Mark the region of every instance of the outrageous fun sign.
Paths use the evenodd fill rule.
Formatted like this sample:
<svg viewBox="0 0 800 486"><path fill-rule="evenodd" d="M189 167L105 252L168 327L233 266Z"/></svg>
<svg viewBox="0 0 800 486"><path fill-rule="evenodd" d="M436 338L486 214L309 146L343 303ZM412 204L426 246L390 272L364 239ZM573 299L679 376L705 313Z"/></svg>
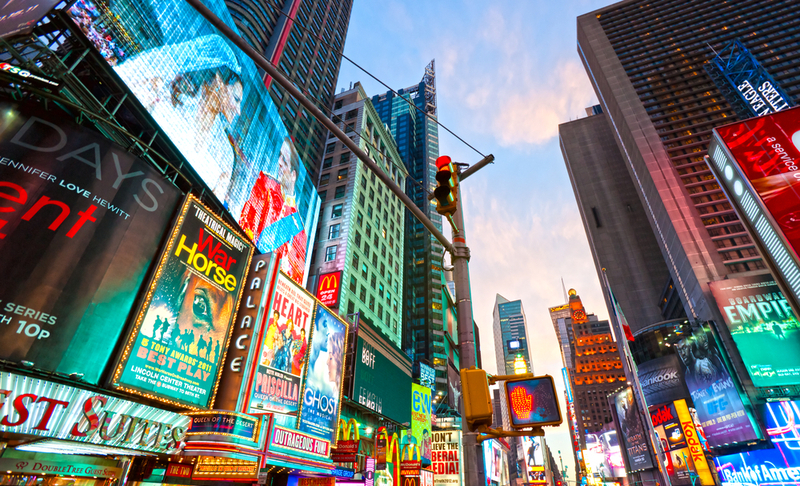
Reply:
<svg viewBox="0 0 800 486"><path fill-rule="evenodd" d="M177 446L184 438L190 419L185 416L90 391L6 372L0 372L0 432L21 434L83 442L106 446L170 454L178 452Z"/></svg>
<svg viewBox="0 0 800 486"><path fill-rule="evenodd" d="M277 450L302 455L311 455L323 458L328 458L330 451L330 442L295 430L275 425L273 430L269 445L270 450L274 451Z"/></svg>
<svg viewBox="0 0 800 486"><path fill-rule="evenodd" d="M257 356L256 372L252 384L248 409L248 413L257 415L270 412L293 413L299 409L301 378L307 364L308 342L311 332L311 324L314 311L315 300L310 294L284 274L280 273L277 278L271 307L262 321L268 319L261 342L260 351Z"/></svg>
<svg viewBox="0 0 800 486"><path fill-rule="evenodd" d="M215 216L191 195L185 202L138 316L113 378L113 384L121 389L170 403L195 407L207 407L212 403L221 366L230 336L231 324L239 302L253 247L242 237Z"/></svg>
<svg viewBox="0 0 800 486"><path fill-rule="evenodd" d="M317 304L314 320L314 326L308 365L302 396L302 407L298 418L297 429L336 444L336 431L341 405L344 356L347 344L347 324L320 304Z"/></svg>
<svg viewBox="0 0 800 486"><path fill-rule="evenodd" d="M0 98L3 126L0 136L0 273L0 343L0 359L13 362L30 361L40 370L69 374L81 373L85 383L97 384L105 370L123 330L180 198L180 191L146 163L134 157L98 133L73 124L59 111L45 112L36 104L11 105L9 100Z"/></svg>

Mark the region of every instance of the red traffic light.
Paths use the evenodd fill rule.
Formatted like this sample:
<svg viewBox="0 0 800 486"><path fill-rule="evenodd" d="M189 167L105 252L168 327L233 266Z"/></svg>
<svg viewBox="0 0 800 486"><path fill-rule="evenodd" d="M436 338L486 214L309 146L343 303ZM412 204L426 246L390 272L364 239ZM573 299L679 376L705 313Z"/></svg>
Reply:
<svg viewBox="0 0 800 486"><path fill-rule="evenodd" d="M436 165L437 169L441 169L446 166L453 162L449 156L439 156L436 161Z"/></svg>

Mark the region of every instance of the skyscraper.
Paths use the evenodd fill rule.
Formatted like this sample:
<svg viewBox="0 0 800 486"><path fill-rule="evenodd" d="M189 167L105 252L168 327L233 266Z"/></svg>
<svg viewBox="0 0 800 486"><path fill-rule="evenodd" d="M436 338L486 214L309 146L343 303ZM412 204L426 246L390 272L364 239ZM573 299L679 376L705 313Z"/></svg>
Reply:
<svg viewBox="0 0 800 486"><path fill-rule="evenodd" d="M402 291L404 267L402 263L405 225L405 208L396 196L339 141L331 136L327 142L318 185L322 202L318 226L318 236L312 260L308 287L313 291L328 283L326 279L333 278L338 281L338 301L332 307L338 306L339 315L359 313L360 319L383 333L391 343L400 348L402 332ZM402 186L408 175L391 134L387 132L359 82L352 88L336 96L335 119L346 133L358 135L359 144L397 184Z"/></svg>
<svg viewBox="0 0 800 486"><path fill-rule="evenodd" d="M404 346L416 362L427 361L435 368L437 379L437 392L446 393L447 361L443 328L443 302L441 282L444 248L415 218L408 216L406 220L405 269L404 311L403 322L405 333ZM399 153L410 173L406 186L406 192L427 217L441 230L442 218L435 210L435 204L427 199L427 195L435 189L435 162L439 154L435 77L435 64L433 60L426 68L422 80L417 84L407 88L374 96L372 102L383 123L387 126L397 142Z"/></svg>
<svg viewBox="0 0 800 486"><path fill-rule="evenodd" d="M735 273L764 269L764 264L732 208L711 174L704 159L713 127L738 120L735 98L726 99L716 83L720 81L707 67L709 61L738 39L796 102L800 93L800 81L793 60L797 53L793 30L800 20L797 3L791 0L776 0L765 3L729 2L722 0L670 2L639 1L620 2L578 18L578 50L624 160L629 178L643 204L646 216L688 317L709 320L716 314L707 283Z"/></svg>
<svg viewBox="0 0 800 486"><path fill-rule="evenodd" d="M226 0L226 4L239 30L247 41L281 71L324 112L328 112L332 105L352 8L352 0L283 0L279 3L272 0ZM327 130L278 85L265 76L265 83L270 89L270 95L277 106L281 117L294 142L299 155L315 180L318 176Z"/></svg>

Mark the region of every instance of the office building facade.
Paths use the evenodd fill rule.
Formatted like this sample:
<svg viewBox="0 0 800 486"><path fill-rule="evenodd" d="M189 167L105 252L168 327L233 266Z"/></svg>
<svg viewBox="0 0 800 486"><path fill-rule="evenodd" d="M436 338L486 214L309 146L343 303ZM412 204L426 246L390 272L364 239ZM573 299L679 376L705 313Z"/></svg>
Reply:
<svg viewBox="0 0 800 486"><path fill-rule="evenodd" d="M278 3L267 0L226 0L226 4L242 36L259 52L285 75L311 100L325 113L329 112L333 102L342 58L341 53L346 39L352 7L352 0L284 0ZM327 130L282 88L265 75L264 81L301 158L314 179L318 177Z"/></svg>
<svg viewBox="0 0 800 486"><path fill-rule="evenodd" d="M442 275L444 248L409 212L406 218L405 269L405 280L403 325L405 330L404 347L415 362L426 362L436 369L436 392L447 393L447 358L444 332ZM435 162L439 155L435 76L435 64L432 60L426 68L422 80L417 84L407 88L374 96L372 102L382 121L397 141L399 153L408 170L409 176L405 189L409 196L438 229L442 230L442 217L436 212L434 202L428 200L427 196L436 186L435 175L436 171Z"/></svg>
<svg viewBox="0 0 800 486"><path fill-rule="evenodd" d="M318 184L320 197L322 201L318 226L318 236L312 258L308 289L315 293L327 275L339 276L338 312L341 316L359 313L360 319L383 333L397 348L401 347L402 327L403 252L405 225L405 208L398 198L385 187L370 170L335 137L328 136ZM353 88L337 95L335 102L334 121L399 185L403 185L408 175L391 134L387 132L360 83L355 83Z"/></svg>

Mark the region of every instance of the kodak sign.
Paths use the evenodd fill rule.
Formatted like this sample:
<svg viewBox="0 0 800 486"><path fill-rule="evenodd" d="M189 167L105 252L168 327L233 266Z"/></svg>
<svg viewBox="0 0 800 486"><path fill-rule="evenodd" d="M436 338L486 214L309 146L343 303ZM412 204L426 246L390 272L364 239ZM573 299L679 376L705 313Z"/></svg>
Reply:
<svg viewBox="0 0 800 486"><path fill-rule="evenodd" d="M336 308L338 304L341 282L342 272L340 271L320 275L316 296L320 300L322 304L330 308Z"/></svg>

